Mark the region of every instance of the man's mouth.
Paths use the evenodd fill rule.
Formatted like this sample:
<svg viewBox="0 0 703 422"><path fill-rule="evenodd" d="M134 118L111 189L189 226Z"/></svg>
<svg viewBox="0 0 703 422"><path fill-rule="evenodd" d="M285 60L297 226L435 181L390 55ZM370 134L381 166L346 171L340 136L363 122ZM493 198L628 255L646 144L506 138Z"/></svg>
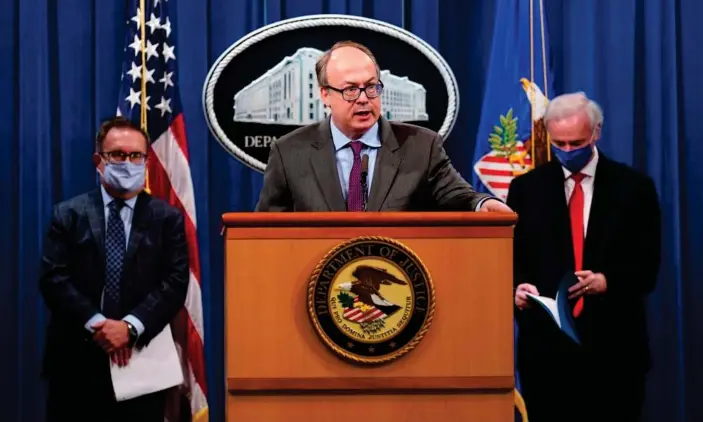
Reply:
<svg viewBox="0 0 703 422"><path fill-rule="evenodd" d="M369 110L362 110L354 113L354 115L360 116L364 117L370 115L371 113L371 111Z"/></svg>

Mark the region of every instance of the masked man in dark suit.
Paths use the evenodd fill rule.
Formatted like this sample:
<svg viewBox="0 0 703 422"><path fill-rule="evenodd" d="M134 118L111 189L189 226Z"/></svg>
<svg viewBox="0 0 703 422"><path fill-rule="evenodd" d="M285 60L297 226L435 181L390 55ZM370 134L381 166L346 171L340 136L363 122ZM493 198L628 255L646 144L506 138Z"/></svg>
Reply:
<svg viewBox="0 0 703 422"><path fill-rule="evenodd" d="M488 195L476 192L454 169L442 146L443 140L436 132L416 126L392 122L380 117L383 83L380 79L380 70L372 53L365 46L352 42L341 42L336 44L318 60L316 70L321 98L330 111L331 118L296 130L272 143L263 186L257 206L257 211L397 211L412 210L511 211L504 203Z"/></svg>
<svg viewBox="0 0 703 422"><path fill-rule="evenodd" d="M645 378L650 362L645 315L645 297L655 288L660 264L660 207L654 183L650 178L608 158L594 146L599 138L603 119L600 107L580 92L554 98L548 106L544 119L556 159L512 180L507 203L519 214L514 241L514 269L516 316L519 326L518 349L518 367L530 422L557 421L609 421L626 422L639 420L644 398ZM582 343L578 346L564 335L552 321L543 319L530 305L526 292L554 298L560 281L566 273L575 273L579 282L570 287L569 305Z"/></svg>
<svg viewBox="0 0 703 422"><path fill-rule="evenodd" d="M97 136L94 162L101 177L101 187L58 204L54 207L41 261L40 289L52 316L48 329L43 373L49 384L48 421L164 421L165 391L116 403L110 377L110 361L120 365L128 364L133 349L145 346L170 323L184 303L189 277L188 254L183 217L180 211L143 191L145 180L145 166L149 142L147 134L122 117L103 123Z"/></svg>

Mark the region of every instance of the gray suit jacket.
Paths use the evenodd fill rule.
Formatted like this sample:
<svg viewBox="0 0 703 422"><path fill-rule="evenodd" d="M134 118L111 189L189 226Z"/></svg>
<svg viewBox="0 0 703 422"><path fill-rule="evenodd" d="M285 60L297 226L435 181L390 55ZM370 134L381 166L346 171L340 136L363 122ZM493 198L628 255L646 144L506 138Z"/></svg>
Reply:
<svg viewBox="0 0 703 422"><path fill-rule="evenodd" d="M381 118L379 135L382 145L376 159L375 170L368 203L368 211L417 211L450 210L473 211L481 201L491 196L477 192L459 174L453 167L442 146L443 140L437 133L425 128L407 124L391 122ZM283 211L347 211L338 175L329 119L297 129L273 142L256 211L270 212Z"/></svg>

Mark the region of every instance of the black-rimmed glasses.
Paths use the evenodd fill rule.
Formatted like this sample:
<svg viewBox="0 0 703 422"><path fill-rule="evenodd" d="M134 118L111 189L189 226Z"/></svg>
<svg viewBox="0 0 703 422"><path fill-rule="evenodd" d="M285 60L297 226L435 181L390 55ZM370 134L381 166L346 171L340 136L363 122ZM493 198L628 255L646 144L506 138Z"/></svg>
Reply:
<svg viewBox="0 0 703 422"><path fill-rule="evenodd" d="M107 159L111 163L117 163L124 162L128 160L134 164L142 164L146 161L147 154L139 152L134 152L128 153L121 151L109 151L107 152L100 152L99 154L103 157Z"/></svg>
<svg viewBox="0 0 703 422"><path fill-rule="evenodd" d="M363 88L355 86L351 86L341 89L329 86L323 87L341 93L344 100L349 101L354 101L358 99L363 91L369 99L375 98L381 95L384 87L383 83L380 80L378 83L369 85Z"/></svg>

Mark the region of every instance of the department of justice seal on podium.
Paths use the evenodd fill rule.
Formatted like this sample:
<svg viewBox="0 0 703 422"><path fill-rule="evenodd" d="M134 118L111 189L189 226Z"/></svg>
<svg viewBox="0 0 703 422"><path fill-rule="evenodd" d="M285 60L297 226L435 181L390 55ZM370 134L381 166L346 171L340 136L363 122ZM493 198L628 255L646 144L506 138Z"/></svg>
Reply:
<svg viewBox="0 0 703 422"><path fill-rule="evenodd" d="M429 273L419 258L406 246L394 240L381 237L358 237L338 245L323 258L312 274L308 288L308 312L315 329L325 344L339 356L353 362L372 364L387 362L406 354L417 346L429 328L434 316L435 298L434 286Z"/></svg>

